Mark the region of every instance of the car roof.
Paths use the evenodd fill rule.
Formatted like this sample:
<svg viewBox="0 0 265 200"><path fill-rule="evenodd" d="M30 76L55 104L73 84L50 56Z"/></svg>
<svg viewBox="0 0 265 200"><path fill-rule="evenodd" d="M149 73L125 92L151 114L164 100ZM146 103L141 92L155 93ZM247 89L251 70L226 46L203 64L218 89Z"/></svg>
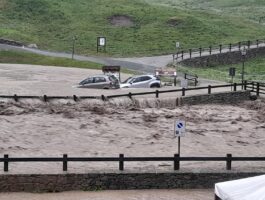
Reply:
<svg viewBox="0 0 265 200"><path fill-rule="evenodd" d="M132 78L136 78L145 76L154 77L154 75L146 74L148 75L137 75L130 77Z"/></svg>

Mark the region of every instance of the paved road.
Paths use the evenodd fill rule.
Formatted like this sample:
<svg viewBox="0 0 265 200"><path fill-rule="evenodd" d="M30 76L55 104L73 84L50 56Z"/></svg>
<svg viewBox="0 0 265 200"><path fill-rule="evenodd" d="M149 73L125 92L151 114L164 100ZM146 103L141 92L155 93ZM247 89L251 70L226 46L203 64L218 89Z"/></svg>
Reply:
<svg viewBox="0 0 265 200"><path fill-rule="evenodd" d="M117 65L128 68L135 71L153 73L155 67L149 64L139 63L133 61L128 61L116 59L108 57L85 56L76 55L74 57L75 60L86 61L90 61L98 63L105 65ZM34 53L41 55L56 57L71 58L72 58L72 54L66 53L48 51L30 48L25 47L9 46L11 45L0 44L0 49L7 50L13 50L24 51Z"/></svg>
<svg viewBox="0 0 265 200"><path fill-rule="evenodd" d="M172 62L173 60L173 55L167 55L148 57L142 57L120 58L101 57L95 56L83 56L75 55L74 59L84 61L90 61L106 65L117 65L141 72L148 73L154 73L154 68L159 67L163 67ZM25 51L34 53L42 55L57 57L71 58L73 56L68 53L64 53L48 51L30 48L24 47L16 47L8 45L0 44L0 49L14 50ZM199 52L192 52L192 58L200 57ZM183 60L191 58L190 57L189 53L185 53L183 56ZM218 49L212 49L212 55L220 53ZM209 55L209 50L202 52L201 56L205 56ZM239 51L239 47L234 47L230 50L233 52ZM222 53L230 52L229 48L223 48ZM257 48L257 45L251 45L249 49L253 49ZM260 43L258 47L265 47L265 43ZM179 62L182 60L182 58L177 58L176 61Z"/></svg>

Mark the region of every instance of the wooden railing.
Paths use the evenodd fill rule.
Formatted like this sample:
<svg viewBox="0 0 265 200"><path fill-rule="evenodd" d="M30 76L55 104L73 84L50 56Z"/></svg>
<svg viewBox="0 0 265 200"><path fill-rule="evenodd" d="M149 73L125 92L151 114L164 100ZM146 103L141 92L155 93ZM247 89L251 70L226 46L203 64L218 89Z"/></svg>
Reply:
<svg viewBox="0 0 265 200"><path fill-rule="evenodd" d="M125 157L124 154L121 154L117 157L70 157L69 158L67 154L63 154L63 157L26 157L22 158L14 157L10 157L6 153L3 158L0 158L0 162L4 162L4 172L8 172L9 168L9 163L16 162L62 162L63 166L63 171L67 171L69 162L119 162L119 170L122 171L124 170L124 162L152 162L165 161L169 161L173 162L173 170L180 170L180 162L189 161L206 161L204 162L213 161L222 161L226 162L226 170L232 170L232 162L241 161L265 161L265 157L233 157L232 154L227 154L226 157L182 157L178 154L176 154L172 157Z"/></svg>
<svg viewBox="0 0 265 200"><path fill-rule="evenodd" d="M262 46L264 47L265 45L265 39L256 39L258 40L250 41L243 41L233 44L232 43L228 44L213 45L208 47L202 47L184 50L179 51L173 54L173 63L174 61L174 60L181 61L185 59L189 59L195 57L201 57L202 55L206 55L219 54L227 52L239 51L243 48L246 47L247 49L254 48L258 48Z"/></svg>
<svg viewBox="0 0 265 200"><path fill-rule="evenodd" d="M160 94L169 93L181 93L181 96L186 96L186 92L189 91L205 90L206 89L208 90L207 94L211 94L215 88L232 88L232 91L237 91L238 87L239 86L243 86L241 87L244 91L245 90L249 89L254 92L256 91L256 87L260 88L261 87L256 85L259 83L245 81L244 83L237 83L221 85L210 85L202 87L186 88L175 89L167 90L158 90L146 92L138 92L134 93L130 92L125 94L110 95L106 96L105 95L97 96L79 96L75 95L71 96L49 96L45 95L41 96L21 96L14 94L16 95L0 95L0 98L12 99L16 101L18 101L21 99L39 99L44 101L45 102L55 99L67 99L76 101L86 99L100 99L104 101L106 101L110 99L124 97L132 98L134 96L154 95L155 98L159 98ZM263 89L259 89L258 92L263 91ZM253 87L253 83L254 85L254 90Z"/></svg>

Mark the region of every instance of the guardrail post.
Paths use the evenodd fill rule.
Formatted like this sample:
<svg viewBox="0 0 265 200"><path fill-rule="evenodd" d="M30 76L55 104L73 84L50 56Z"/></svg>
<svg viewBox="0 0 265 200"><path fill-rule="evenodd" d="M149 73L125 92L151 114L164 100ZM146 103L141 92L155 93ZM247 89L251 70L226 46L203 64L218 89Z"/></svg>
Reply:
<svg viewBox="0 0 265 200"><path fill-rule="evenodd" d="M221 45L220 43L219 48L220 53L222 53L222 43Z"/></svg>
<svg viewBox="0 0 265 200"><path fill-rule="evenodd" d="M185 96L185 90L187 89L183 88L182 89L182 96Z"/></svg>
<svg viewBox="0 0 265 200"><path fill-rule="evenodd" d="M160 91L156 90L156 98L159 98L159 92Z"/></svg>
<svg viewBox="0 0 265 200"><path fill-rule="evenodd" d="M192 56L192 49L189 49L190 59Z"/></svg>
<svg viewBox="0 0 265 200"><path fill-rule="evenodd" d="M180 168L180 159L178 158L180 158L179 154L174 154L174 170L179 170Z"/></svg>
<svg viewBox="0 0 265 200"><path fill-rule="evenodd" d="M208 85L208 94L211 94L211 85Z"/></svg>
<svg viewBox="0 0 265 200"><path fill-rule="evenodd" d="M8 154L5 154L4 157L4 159L6 159L4 162L4 172L8 172L8 158L9 158Z"/></svg>
<svg viewBox="0 0 265 200"><path fill-rule="evenodd" d="M119 170L122 171L124 170L124 154L120 154L119 157Z"/></svg>
<svg viewBox="0 0 265 200"><path fill-rule="evenodd" d="M73 100L76 102L78 99L76 95L73 95Z"/></svg>
<svg viewBox="0 0 265 200"><path fill-rule="evenodd" d="M43 98L44 102L47 102L48 99L46 94L45 96L44 94Z"/></svg>
<svg viewBox="0 0 265 200"><path fill-rule="evenodd" d="M226 164L226 168L227 170L231 170L232 164L232 154L227 154L227 157L226 162L227 160Z"/></svg>
<svg viewBox="0 0 265 200"><path fill-rule="evenodd" d="M248 42L248 50L250 47L251 42L249 40Z"/></svg>
<svg viewBox="0 0 265 200"><path fill-rule="evenodd" d="M67 171L67 156L68 158L67 154L63 154L63 171Z"/></svg>
<svg viewBox="0 0 265 200"><path fill-rule="evenodd" d="M234 83L234 91L237 91L237 83Z"/></svg>
<svg viewBox="0 0 265 200"><path fill-rule="evenodd" d="M229 46L229 50L231 53L232 48L232 44L230 42Z"/></svg>
<svg viewBox="0 0 265 200"><path fill-rule="evenodd" d="M239 42L238 45L239 51L241 48L241 42Z"/></svg>
<svg viewBox="0 0 265 200"><path fill-rule="evenodd" d="M210 46L209 49L209 53L211 56L212 52L212 46Z"/></svg>
<svg viewBox="0 0 265 200"><path fill-rule="evenodd" d="M257 91L256 95L259 96L260 90L260 85L258 81L256 86L257 88L256 87Z"/></svg>
<svg viewBox="0 0 265 200"><path fill-rule="evenodd" d="M200 46L199 50L200 58L202 53L202 48Z"/></svg>
<svg viewBox="0 0 265 200"><path fill-rule="evenodd" d="M14 99L16 103L18 101L18 97L15 93L14 95Z"/></svg>
<svg viewBox="0 0 265 200"><path fill-rule="evenodd" d="M259 47L259 40L256 40L257 48Z"/></svg>

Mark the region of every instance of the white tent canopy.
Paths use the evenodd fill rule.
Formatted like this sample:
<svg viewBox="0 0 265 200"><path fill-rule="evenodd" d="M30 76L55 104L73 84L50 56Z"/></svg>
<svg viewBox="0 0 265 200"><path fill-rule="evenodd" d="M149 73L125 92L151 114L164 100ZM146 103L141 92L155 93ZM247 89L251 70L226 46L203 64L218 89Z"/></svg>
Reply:
<svg viewBox="0 0 265 200"><path fill-rule="evenodd" d="M261 175L263 176L259 176L248 178L231 181L225 182L223 182L215 184L215 194L222 200L265 200L265 175Z"/></svg>

